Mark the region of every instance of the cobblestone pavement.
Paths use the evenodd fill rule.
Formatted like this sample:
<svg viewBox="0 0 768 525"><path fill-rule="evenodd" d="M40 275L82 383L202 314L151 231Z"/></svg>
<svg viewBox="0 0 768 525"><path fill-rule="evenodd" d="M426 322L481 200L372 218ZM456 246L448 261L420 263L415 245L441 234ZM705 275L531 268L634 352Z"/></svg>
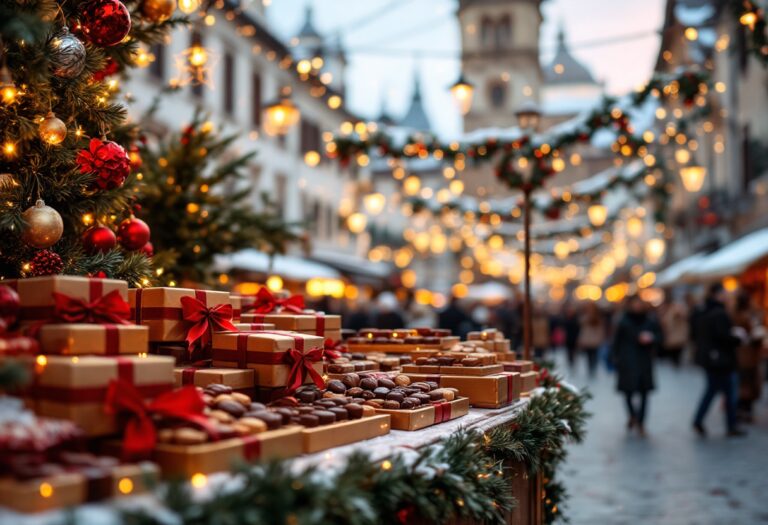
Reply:
<svg viewBox="0 0 768 525"><path fill-rule="evenodd" d="M648 437L643 439L627 432L624 402L614 388L615 377L602 369L594 381L586 379L585 364L582 360L572 373L561 367L570 381L579 386L588 385L594 397L587 407L593 415L589 422L587 439L582 445L570 445L569 458L561 474L571 496L565 512L574 525L624 525L647 524L680 525L746 525L768 523L768 394L756 404L756 424L744 427L750 432L746 438L724 438L724 414L719 398L711 407L706 422L709 438L701 440L691 429L693 413L704 385L703 372L693 367L675 369L665 363L657 366L656 389L650 398L646 426Z"/></svg>

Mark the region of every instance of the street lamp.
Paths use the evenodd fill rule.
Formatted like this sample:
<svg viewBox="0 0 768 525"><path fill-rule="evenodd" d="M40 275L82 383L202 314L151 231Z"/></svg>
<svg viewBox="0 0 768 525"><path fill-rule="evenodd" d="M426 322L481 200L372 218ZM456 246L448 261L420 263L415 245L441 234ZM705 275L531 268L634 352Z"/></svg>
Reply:
<svg viewBox="0 0 768 525"><path fill-rule="evenodd" d="M541 118L542 113L535 101L529 99L522 104L515 112L515 115L518 121L518 125L522 130L537 131Z"/></svg>
<svg viewBox="0 0 768 525"><path fill-rule="evenodd" d="M683 185L688 192L693 193L700 191L704 183L707 171L705 167L693 161L680 168L680 175Z"/></svg>
<svg viewBox="0 0 768 525"><path fill-rule="evenodd" d="M300 118L300 110L296 107L288 96L282 96L279 100L268 105L264 108L265 119L264 128L266 133L271 136L287 134L292 127L297 124Z"/></svg>
<svg viewBox="0 0 768 525"><path fill-rule="evenodd" d="M453 97L459 108L462 115L466 115L470 111L474 92L474 85L466 79L462 72L457 81L449 88Z"/></svg>
<svg viewBox="0 0 768 525"><path fill-rule="evenodd" d="M662 260L666 247L665 239L657 238L652 238L647 241L644 249L646 258L651 264L656 264Z"/></svg>
<svg viewBox="0 0 768 525"><path fill-rule="evenodd" d="M589 206L588 210L588 216L591 223L594 227L601 227L606 222L608 213L606 206L598 203Z"/></svg>

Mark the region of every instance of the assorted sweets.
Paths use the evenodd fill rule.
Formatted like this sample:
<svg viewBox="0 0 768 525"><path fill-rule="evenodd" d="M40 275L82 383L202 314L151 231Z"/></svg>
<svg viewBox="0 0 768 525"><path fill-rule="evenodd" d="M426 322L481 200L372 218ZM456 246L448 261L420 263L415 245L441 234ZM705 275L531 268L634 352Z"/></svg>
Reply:
<svg viewBox="0 0 768 525"><path fill-rule="evenodd" d="M451 331L447 329L419 328L407 329L388 329L366 328L359 331L356 337L350 337L346 339L348 345L370 344L418 345L440 345L445 337L451 337Z"/></svg>

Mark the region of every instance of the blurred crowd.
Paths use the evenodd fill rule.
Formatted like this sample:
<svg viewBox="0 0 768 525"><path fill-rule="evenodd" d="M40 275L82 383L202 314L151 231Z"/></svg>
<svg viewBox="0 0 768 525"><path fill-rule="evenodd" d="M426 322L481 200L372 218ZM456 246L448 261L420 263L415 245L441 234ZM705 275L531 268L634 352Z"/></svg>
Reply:
<svg viewBox="0 0 768 525"><path fill-rule="evenodd" d="M627 426L644 436L648 393L655 388L654 370L657 360L667 360L675 367L692 364L700 366L706 377L706 387L692 421L693 428L703 436L706 432L703 421L713 400L719 395L723 396L729 437L743 435L742 425L753 421L753 404L760 398L763 382L767 379L763 368L768 340L765 324L766 312L745 292L729 293L719 284L714 284L700 296L672 297L658 307L653 307L636 296L628 297L620 304L601 304L589 301L554 304L534 304L532 314L532 343L534 358L540 361L552 360L556 352L563 352L570 368L585 366L589 376L593 378L601 365L616 374L617 388L626 398L628 418ZM495 327L512 339L513 349L522 350L522 301L512 298L491 304L451 299L444 308L437 310L409 299L402 302L392 292L382 292L373 303L362 305L344 315L345 328L358 329L366 328L438 327L450 329L463 339L469 331Z"/></svg>

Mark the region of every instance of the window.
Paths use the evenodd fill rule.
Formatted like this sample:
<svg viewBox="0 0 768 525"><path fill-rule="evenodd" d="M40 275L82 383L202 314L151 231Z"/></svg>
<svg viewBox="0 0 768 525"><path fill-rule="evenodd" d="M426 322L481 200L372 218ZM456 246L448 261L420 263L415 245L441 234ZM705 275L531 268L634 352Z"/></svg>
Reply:
<svg viewBox="0 0 768 525"><path fill-rule="evenodd" d="M492 107L497 108L503 108L506 103L507 87L505 82L498 81L491 84L489 88L489 97Z"/></svg>
<svg viewBox="0 0 768 525"><path fill-rule="evenodd" d="M201 82L193 81L191 87L192 92L195 97L202 98L204 93L204 86ZM202 38L201 34L196 30L191 33L190 38L190 47L199 46L203 46Z"/></svg>
<svg viewBox="0 0 768 525"><path fill-rule="evenodd" d="M251 121L253 128L257 129L261 127L262 111L261 91L262 89L260 72L255 72L252 74L251 87L252 92L251 97L252 110Z"/></svg>
<svg viewBox="0 0 768 525"><path fill-rule="evenodd" d="M234 116L235 96L235 57L228 50L224 55L224 77L223 100L223 108L225 113L231 116Z"/></svg>
<svg viewBox="0 0 768 525"><path fill-rule="evenodd" d="M493 44L494 35L493 37L494 29L494 25L490 18L484 16L481 22L481 42L483 47L491 47Z"/></svg>
<svg viewBox="0 0 768 525"><path fill-rule="evenodd" d="M305 119L300 122L301 130L300 140L301 146L301 152L305 153L309 151L313 151L320 152L321 134L319 127L311 121Z"/></svg>
<svg viewBox="0 0 768 525"><path fill-rule="evenodd" d="M162 83L165 79L166 57L166 45L163 43L159 43L153 45L150 49L150 51L154 57L154 61L149 65L149 73L151 77L157 79Z"/></svg>
<svg viewBox="0 0 768 525"><path fill-rule="evenodd" d="M509 16L505 14L499 21L496 27L495 36L496 38L495 47L500 50L509 48L511 43L511 20Z"/></svg>

